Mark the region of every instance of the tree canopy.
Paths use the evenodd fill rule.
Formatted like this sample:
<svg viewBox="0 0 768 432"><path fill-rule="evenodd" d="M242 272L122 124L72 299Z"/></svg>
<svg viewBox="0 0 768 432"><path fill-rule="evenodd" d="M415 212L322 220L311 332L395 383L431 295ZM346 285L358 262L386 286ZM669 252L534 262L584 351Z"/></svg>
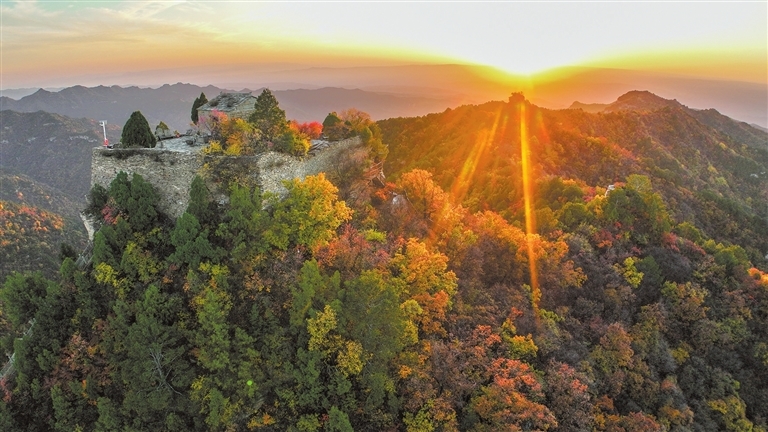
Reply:
<svg viewBox="0 0 768 432"><path fill-rule="evenodd" d="M348 130L345 126L343 121L336 112L332 112L327 115L322 124L323 128L323 135L328 139L333 141L341 139L346 137Z"/></svg>
<svg viewBox="0 0 768 432"><path fill-rule="evenodd" d="M517 163L521 96L510 102L468 107L415 119L392 119L380 124L396 145L388 163L397 168L420 162L421 168L404 168L384 184L375 184L362 172L349 184L320 175L285 182L286 193L279 197L235 178L228 186L226 199L210 194L202 177L192 180L188 210L174 221L157 211L158 193L140 176L120 172L108 188L93 187L88 211L98 219L92 258L75 261L66 253L55 281L34 273L13 273L0 287L0 348L15 360L0 381L0 430L167 431L287 430L308 431L352 430L455 431L537 430L548 431L765 431L768 424L768 265L764 251L764 184L730 172L725 163L768 165L768 154L739 146L670 111L590 115L574 110L532 116L530 130L545 121L533 145L536 179L530 200L540 229L527 231ZM603 159L618 163L618 153L634 168L623 175L616 165L592 166ZM679 144L695 140L697 153L659 145L665 140ZM716 179L720 177L748 189L749 201ZM349 116L350 127L373 129L364 116ZM635 133L627 142L613 142L616 129ZM684 122L699 134L676 132L675 122ZM678 186L690 176L705 190ZM435 133L443 146L421 147ZM652 157L666 162L658 171L647 165ZM49 228L42 222L22 226L31 231Z"/></svg>

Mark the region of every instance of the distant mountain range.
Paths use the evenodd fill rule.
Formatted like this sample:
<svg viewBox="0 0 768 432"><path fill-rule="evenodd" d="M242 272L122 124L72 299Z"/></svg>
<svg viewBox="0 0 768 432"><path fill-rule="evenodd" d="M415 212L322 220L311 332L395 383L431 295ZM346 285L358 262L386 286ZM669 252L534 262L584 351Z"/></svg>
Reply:
<svg viewBox="0 0 768 432"><path fill-rule="evenodd" d="M21 112L31 112L42 111L59 114L74 118L87 118L97 120L107 120L108 124L116 125L121 129L133 111L141 110L153 128L162 120L172 128L185 131L190 121L190 111L192 103L201 91L207 94L218 94L221 90L211 86L203 88L185 84L172 85L167 85L154 89L133 87L107 86L90 87L76 86L63 89L57 92L51 92L42 89L17 101L6 97L0 98L0 109Z"/></svg>
<svg viewBox="0 0 768 432"><path fill-rule="evenodd" d="M593 67L562 67L529 76L514 75L490 66L459 64L412 64L410 65L354 67L301 67L294 65L276 65L270 68L251 68L196 70L196 80L223 88L259 88L268 87L273 90L333 88L356 89L373 92L442 99L448 102L444 107L431 111L436 112L466 104L477 104L492 100L506 100L510 93L523 91L527 99L538 106L553 109L566 108L575 100L591 103L610 103L626 92L637 89L645 89L665 98L686 101L687 105L697 109L714 108L732 118L768 127L768 82L746 82L704 78L698 76L637 70ZM168 70L166 74L156 70L142 76L114 77L112 82L123 82L127 79L147 83L174 82L176 76L188 71ZM394 116L408 116L427 114L401 113ZM389 117L373 115L376 120Z"/></svg>
<svg viewBox="0 0 768 432"><path fill-rule="evenodd" d="M581 101L597 111L621 95L635 89L646 89L667 99L683 100L692 108L702 109L713 108L730 117L766 128L768 124L768 86L764 83L710 80L685 76L616 69L567 67L530 77L512 75L491 67L447 64L324 68L305 68L265 71L213 71L206 75L200 70L201 78L217 85L167 84L155 88L141 87L99 86L95 87L73 86L58 91L23 89L0 89L0 110L9 109L21 112L47 111L77 118L82 117L107 121L121 128L133 111L140 110L153 127L163 121L173 129L183 132L189 127L191 104L203 91L210 100L223 91L250 91L257 95L265 86L272 90L289 118L301 121L322 121L328 113L353 107L369 113L375 120L397 117L420 116L463 105L483 103L490 100L505 100L513 92L523 92L528 100L539 106L552 109L566 108L575 101Z"/></svg>
<svg viewBox="0 0 768 432"><path fill-rule="evenodd" d="M53 92L41 89L34 93L17 100L6 97L0 98L0 109L21 112L33 112L41 110L77 118L83 117L98 120L107 120L108 124L116 125L121 128L132 112L138 110L142 112L153 128L162 120L170 127L183 133L189 128L192 102L203 92L210 100L221 92L235 91L212 86L202 87L189 84L178 83L173 85L165 85L156 89L133 87L106 86L90 87L76 86ZM300 121L322 121L329 112L339 111L353 107L369 113L375 119L402 116L415 116L444 110L455 102L449 97L411 96L338 88L322 88L275 91L275 95L288 118ZM263 89L256 89L252 93L257 96ZM252 91L247 88L238 91Z"/></svg>
<svg viewBox="0 0 768 432"><path fill-rule="evenodd" d="M4 89L0 90L0 97L6 97L11 98L17 100L36 92L41 88L17 88L15 89ZM45 88L45 90L52 92L57 92L63 89L64 87L59 88Z"/></svg>

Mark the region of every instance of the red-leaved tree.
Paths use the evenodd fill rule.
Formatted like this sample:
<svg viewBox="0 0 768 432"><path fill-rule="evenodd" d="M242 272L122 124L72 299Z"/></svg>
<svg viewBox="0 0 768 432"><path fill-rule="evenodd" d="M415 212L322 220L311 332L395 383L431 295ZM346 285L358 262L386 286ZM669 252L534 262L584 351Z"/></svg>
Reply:
<svg viewBox="0 0 768 432"><path fill-rule="evenodd" d="M310 122L299 123L295 120L291 120L289 124L290 128L306 136L310 139L317 139L321 136L323 127L322 124L316 121Z"/></svg>

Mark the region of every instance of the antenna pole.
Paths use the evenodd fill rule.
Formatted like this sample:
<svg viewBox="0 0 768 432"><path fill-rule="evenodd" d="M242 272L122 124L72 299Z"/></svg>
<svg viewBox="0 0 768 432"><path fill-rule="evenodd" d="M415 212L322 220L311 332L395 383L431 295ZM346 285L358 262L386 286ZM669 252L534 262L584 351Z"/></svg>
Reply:
<svg viewBox="0 0 768 432"><path fill-rule="evenodd" d="M109 147L109 143L106 134L106 128L107 121L105 120L99 123L102 127L103 128L104 142L104 147L107 148Z"/></svg>

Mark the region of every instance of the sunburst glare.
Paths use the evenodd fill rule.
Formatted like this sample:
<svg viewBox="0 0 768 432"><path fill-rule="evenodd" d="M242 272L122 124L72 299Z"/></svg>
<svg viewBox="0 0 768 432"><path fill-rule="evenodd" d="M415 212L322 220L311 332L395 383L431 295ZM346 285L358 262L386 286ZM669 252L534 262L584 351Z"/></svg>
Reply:
<svg viewBox="0 0 768 432"><path fill-rule="evenodd" d="M521 158L525 216L526 228L526 240L529 265L532 305L535 316L538 316L538 300L541 296L538 280L538 274L536 264L536 255L534 251L534 237L536 234L536 225L535 214L532 207L532 202L533 198L530 159L530 150L527 127L526 103L524 101L520 103L520 128Z"/></svg>
<svg viewBox="0 0 768 432"><path fill-rule="evenodd" d="M498 109L496 113L493 123L490 129L486 129L480 132L477 136L471 151L461 168L459 174L451 186L451 197L454 203L461 203L464 199L469 188L472 183L478 167L484 159L488 157L488 150L494 141L499 131L500 122L503 123L501 129L502 134L507 120L506 116L502 119L502 109Z"/></svg>

